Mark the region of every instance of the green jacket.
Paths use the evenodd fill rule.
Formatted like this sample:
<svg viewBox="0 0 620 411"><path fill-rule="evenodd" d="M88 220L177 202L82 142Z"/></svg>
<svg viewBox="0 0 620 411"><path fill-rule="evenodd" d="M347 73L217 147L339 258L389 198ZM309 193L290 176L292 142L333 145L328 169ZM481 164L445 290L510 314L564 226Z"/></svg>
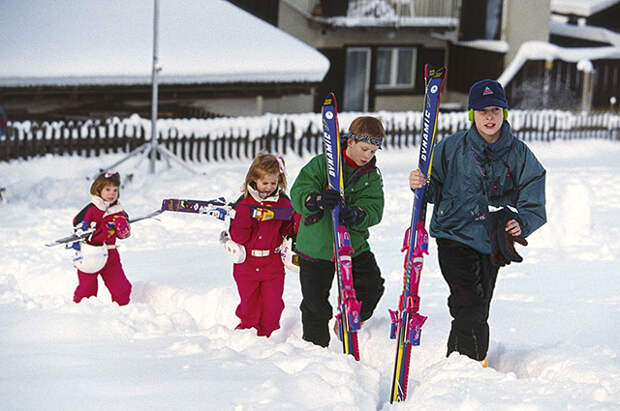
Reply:
<svg viewBox="0 0 620 411"><path fill-rule="evenodd" d="M296 239L296 251L303 257L314 259L332 260L333 256L333 229L331 212L312 212L306 208L305 201L309 194L323 192L328 186L325 155L321 154L311 159L302 169L296 179L290 191L292 205L302 216ZM345 201L347 205L358 206L364 210L366 215L362 222L348 229L354 251L353 257L371 249L367 241L369 234L368 228L379 223L382 218L384 203L383 186L382 179L379 169L375 166L376 157L370 162L357 170L344 164L343 169L343 178L345 186Z"/></svg>
<svg viewBox="0 0 620 411"><path fill-rule="evenodd" d="M445 138L437 144L432 160L431 181L429 188L429 201L435 204L430 226L430 234L435 237L455 240L468 245L481 253L490 254L490 247L488 233L484 225L484 221L488 213L488 205L499 207L509 205L517 209L523 236L526 237L546 222L545 199L545 170L525 144L512 135L508 122L503 123L500 139L493 145L488 145L473 125L469 130L456 133Z"/></svg>

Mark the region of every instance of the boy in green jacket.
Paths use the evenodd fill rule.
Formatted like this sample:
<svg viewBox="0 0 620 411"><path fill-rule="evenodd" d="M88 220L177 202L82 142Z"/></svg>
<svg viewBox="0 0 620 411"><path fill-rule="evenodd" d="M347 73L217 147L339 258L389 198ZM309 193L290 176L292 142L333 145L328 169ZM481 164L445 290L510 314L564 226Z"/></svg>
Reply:
<svg viewBox="0 0 620 411"><path fill-rule="evenodd" d="M450 289L448 304L453 319L448 340L448 355L455 351L479 361L485 366L489 342L488 315L499 267L522 259L514 250L514 240L527 245L524 239L546 222L545 199L545 170L525 144L513 136L508 121L508 105L503 87L496 80L482 80L471 86L468 103L472 125L469 130L456 133L445 138L436 145L427 197L434 205L429 234L437 239L439 262L442 274ZM427 181L419 169L410 173L409 184L412 189L420 188ZM489 206L502 207L499 211L490 211Z"/></svg>
<svg viewBox="0 0 620 411"><path fill-rule="evenodd" d="M384 281L368 243L369 228L381 221L384 205L382 177L376 165L375 153L382 145L385 135L385 131L380 121L373 117L365 116L357 118L351 123L343 152L344 200L338 191L328 189L328 184L325 155L321 154L314 157L303 167L291 189L291 202L296 211L303 215L296 239L296 251L300 257L300 281L303 298L300 307L302 313L303 339L327 348L330 340L328 323L332 316L332 307L328 300L335 269L333 258L333 237L331 209L341 203L340 222L347 227L354 251L352 255L353 280L357 298L362 304L360 316L362 321L369 319L384 291Z"/></svg>

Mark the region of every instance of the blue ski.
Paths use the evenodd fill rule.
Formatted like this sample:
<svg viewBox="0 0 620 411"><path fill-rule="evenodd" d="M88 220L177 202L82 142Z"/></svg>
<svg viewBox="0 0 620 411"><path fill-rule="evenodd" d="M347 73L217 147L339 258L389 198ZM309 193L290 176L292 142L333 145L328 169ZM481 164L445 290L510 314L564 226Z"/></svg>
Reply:
<svg viewBox="0 0 620 411"><path fill-rule="evenodd" d="M355 359L360 361L357 333L361 326L360 315L361 303L357 300L353 283L351 254L353 253L349 234L344 225L339 224L339 215L340 205L332 209L334 258L335 268L338 284L338 311L336 318L340 340L342 341L344 353L353 355ZM339 191L344 199L344 186L342 164L342 149L340 142L336 100L334 93L329 93L322 105L323 145L326 162L329 188Z"/></svg>
<svg viewBox="0 0 620 411"><path fill-rule="evenodd" d="M406 230L402 251L407 251L404 262L403 290L398 303L398 309L394 311L389 310L392 321L390 338L397 340L396 354L390 399L390 403L406 400L410 362L411 348L420 344L421 328L427 318L419 314L420 299L418 293L423 262L423 254L428 254L428 235L425 228L426 207L427 203L425 193L430 177L434 149L436 141L436 133L440 95L447 70L443 68L438 70L431 69L427 64L425 70L425 78L426 88L423 113L423 130L420 147L418 167L427 179L427 185L415 190L410 227Z"/></svg>

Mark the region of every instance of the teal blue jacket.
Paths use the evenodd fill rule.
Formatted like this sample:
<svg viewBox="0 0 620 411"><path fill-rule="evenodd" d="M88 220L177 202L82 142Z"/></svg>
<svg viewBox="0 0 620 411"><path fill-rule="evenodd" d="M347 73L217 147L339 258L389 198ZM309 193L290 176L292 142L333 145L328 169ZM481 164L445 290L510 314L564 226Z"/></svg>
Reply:
<svg viewBox="0 0 620 411"><path fill-rule="evenodd" d="M431 177L428 194L430 202L435 203L430 226L430 233L433 237L451 239L465 244L484 254L490 254L489 238L484 222L488 212L488 206L511 206L517 209L523 236L527 237L546 222L545 199L545 183L546 171L523 141L517 139L512 135L509 124L505 120L499 140L491 146L481 137L474 126L467 130L450 135L437 143L432 162Z"/></svg>

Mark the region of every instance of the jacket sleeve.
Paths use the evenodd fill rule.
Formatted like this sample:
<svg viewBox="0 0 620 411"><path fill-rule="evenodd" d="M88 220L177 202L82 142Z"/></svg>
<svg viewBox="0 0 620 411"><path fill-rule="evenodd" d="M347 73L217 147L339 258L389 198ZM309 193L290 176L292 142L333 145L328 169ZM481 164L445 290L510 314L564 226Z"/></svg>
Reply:
<svg viewBox="0 0 620 411"><path fill-rule="evenodd" d="M250 241L252 237L253 228L253 224L256 220L252 219L250 213L250 208L241 200L235 208L235 218L231 221L230 234L231 239L236 243L244 245Z"/></svg>
<svg viewBox="0 0 620 411"><path fill-rule="evenodd" d="M305 201L309 194L323 192L327 186L327 181L324 157L319 155L310 160L301 170L294 183L291 189L291 201L293 208L303 216L306 216L317 213L306 208Z"/></svg>
<svg viewBox="0 0 620 411"><path fill-rule="evenodd" d="M73 222L74 226L79 224L83 221L87 222L89 227L93 227L96 229L94 231L87 241L91 244L100 244L104 243L109 236L107 231L101 221L95 215L94 211L96 208L95 204L90 203L75 216Z"/></svg>
<svg viewBox="0 0 620 411"><path fill-rule="evenodd" d="M546 223L547 219L546 214L546 201L545 194L546 172L542 165L538 161L532 152L523 144L524 149L522 164L518 178L519 195L516 206L519 213L519 218L521 221L523 236L526 237Z"/></svg>
<svg viewBox="0 0 620 411"><path fill-rule="evenodd" d="M368 178L369 180L360 196L350 205L360 207L366 214L363 220L358 224L352 227L355 229L360 229L364 230L379 223L382 219L384 204L383 181L378 167L376 170L370 173Z"/></svg>
<svg viewBox="0 0 620 411"><path fill-rule="evenodd" d="M294 211L291 220L282 222L279 233L282 238L283 238L289 235L294 235L294 227L296 218L295 214L299 214ZM287 207L292 207L291 202L287 200L283 202L282 206Z"/></svg>
<svg viewBox="0 0 620 411"><path fill-rule="evenodd" d="M90 203L84 207L74 218L73 221L73 225L74 227L79 224L83 221L85 221L88 210L91 206L94 206L93 203Z"/></svg>
<svg viewBox="0 0 620 411"><path fill-rule="evenodd" d="M441 195L443 183L447 168L445 152L445 144L438 142L434 150L431 168L431 174L430 183L427 188L426 196L429 203L438 204L441 200Z"/></svg>

